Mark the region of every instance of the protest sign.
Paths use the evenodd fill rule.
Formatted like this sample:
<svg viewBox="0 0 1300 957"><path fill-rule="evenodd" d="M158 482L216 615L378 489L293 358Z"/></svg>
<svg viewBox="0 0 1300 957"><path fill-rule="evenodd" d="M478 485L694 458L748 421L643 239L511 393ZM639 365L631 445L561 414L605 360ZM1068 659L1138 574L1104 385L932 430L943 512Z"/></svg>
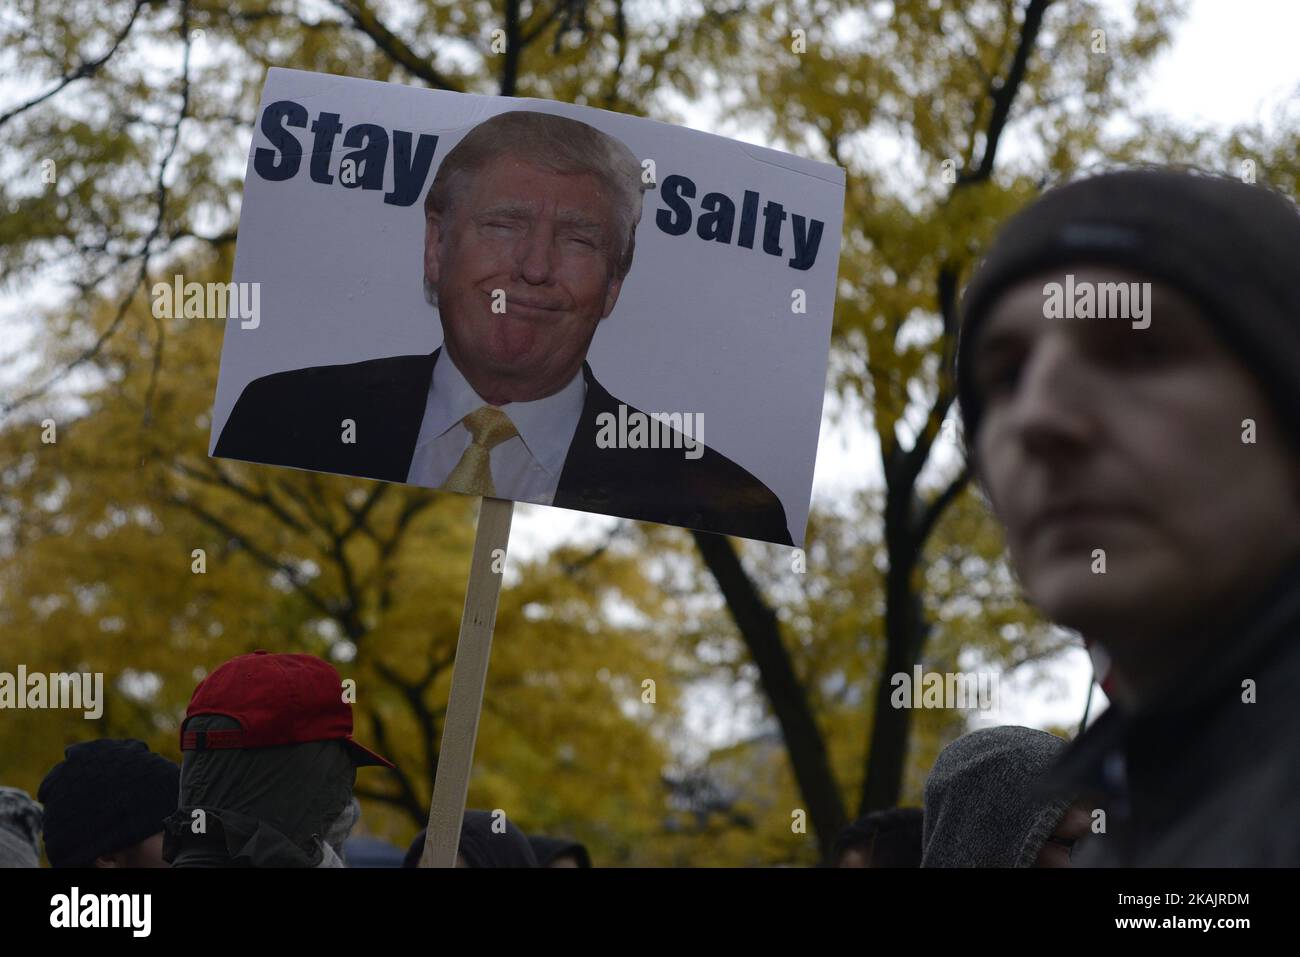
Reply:
<svg viewBox="0 0 1300 957"><path fill-rule="evenodd" d="M653 521L789 544L803 544L825 383L844 195L843 170L756 146L638 118L555 102L459 94L272 68L264 90L250 153L210 449L216 456L401 482Z"/></svg>
<svg viewBox="0 0 1300 957"><path fill-rule="evenodd" d="M421 866L453 866L458 847L514 501L526 501L790 544L803 544L829 348L844 193L843 170L728 139L623 115L560 103L449 93L273 68L265 85L251 148L218 387L209 452L214 456L427 486L483 497Z"/></svg>

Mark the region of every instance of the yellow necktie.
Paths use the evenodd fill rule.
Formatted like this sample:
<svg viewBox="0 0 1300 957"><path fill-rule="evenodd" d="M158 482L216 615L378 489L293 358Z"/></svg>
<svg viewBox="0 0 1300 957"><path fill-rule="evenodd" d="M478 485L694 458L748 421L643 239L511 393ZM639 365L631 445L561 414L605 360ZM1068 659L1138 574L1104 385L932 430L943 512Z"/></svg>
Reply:
<svg viewBox="0 0 1300 957"><path fill-rule="evenodd" d="M473 439L441 488L446 490L491 497L496 497L490 467L490 451L498 445L518 435L517 429L506 414L497 408L484 405L462 418L462 423Z"/></svg>

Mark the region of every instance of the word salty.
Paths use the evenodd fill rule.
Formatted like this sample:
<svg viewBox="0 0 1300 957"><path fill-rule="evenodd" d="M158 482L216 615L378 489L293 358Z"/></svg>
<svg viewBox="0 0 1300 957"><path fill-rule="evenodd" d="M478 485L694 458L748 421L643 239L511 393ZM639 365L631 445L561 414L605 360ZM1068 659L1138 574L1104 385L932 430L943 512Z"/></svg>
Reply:
<svg viewBox="0 0 1300 957"><path fill-rule="evenodd" d="M673 174L664 179L659 193L666 207L656 213L656 224L661 231L674 236L685 234L691 229L693 218L692 206L687 199L696 197L697 189L695 182L685 176ZM699 202L701 212L695 221L696 235L705 240L726 244L732 243L736 220L736 204L729 196L718 192L708 192ZM794 253L787 264L796 270L808 270L814 265L825 223L793 213L790 217ZM762 251L770 255L784 256L781 243L782 225L788 216L782 203L770 201L763 208ZM734 238L738 246L752 250L756 235L760 197L759 193L745 189L741 205L739 227Z"/></svg>
<svg viewBox="0 0 1300 957"><path fill-rule="evenodd" d="M692 460L700 458L704 453L703 432L703 413L657 413L649 414L633 410L620 403L617 418L612 412L602 412L595 417L598 428L596 443L599 448L639 449L644 448L685 448L685 458Z"/></svg>
<svg viewBox="0 0 1300 957"><path fill-rule="evenodd" d="M1045 318L1111 318L1132 319L1132 328L1145 329L1150 326L1151 282L1111 282L1107 283L1075 282L1074 274L1067 274L1065 285L1055 282L1046 283L1043 288L1045 299L1043 314Z"/></svg>
<svg viewBox="0 0 1300 957"><path fill-rule="evenodd" d="M895 708L958 709L977 709L981 711L998 711L998 675L987 673L923 673L921 665L915 665L912 676L902 672L892 675L890 681L895 690L891 694L891 706Z"/></svg>
<svg viewBox="0 0 1300 957"><path fill-rule="evenodd" d="M158 319L195 318L205 319L238 318L242 329L256 329L260 324L260 282L224 283L201 283L193 281L184 284L182 275L176 273L173 284L157 283L150 289L153 298L152 315Z"/></svg>
<svg viewBox="0 0 1300 957"><path fill-rule="evenodd" d="M430 169L438 140L437 134L419 134L413 145L413 133L400 129L387 130L373 123L358 123L347 128L342 146L351 150L340 158L337 169L339 186L382 191L391 146L394 188L383 195L384 203L397 206L409 206L419 197ZM259 126L273 148L259 147L254 151L253 170L262 179L275 182L292 179L300 170L304 147L289 127L306 128L309 114L304 106L292 100L281 100L266 106ZM336 182L331 169L337 135L344 130L339 113L320 111L310 128L313 135L309 175L313 182L326 185Z"/></svg>
<svg viewBox="0 0 1300 957"><path fill-rule="evenodd" d="M25 665L18 665L17 675L0 671L0 709L84 709L84 717L89 720L99 719L103 712L103 673L33 673L29 675Z"/></svg>
<svg viewBox="0 0 1300 957"><path fill-rule="evenodd" d="M57 894L51 897L50 926L56 928L131 928L134 937L149 937L151 930L151 895L147 893L126 894L80 894L78 886L73 886L68 894Z"/></svg>

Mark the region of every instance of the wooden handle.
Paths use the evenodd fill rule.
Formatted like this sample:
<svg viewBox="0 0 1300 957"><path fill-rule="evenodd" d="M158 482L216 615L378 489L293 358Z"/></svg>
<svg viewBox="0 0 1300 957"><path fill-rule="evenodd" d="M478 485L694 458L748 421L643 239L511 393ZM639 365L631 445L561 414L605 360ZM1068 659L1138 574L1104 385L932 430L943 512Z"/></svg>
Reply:
<svg viewBox="0 0 1300 957"><path fill-rule="evenodd" d="M442 737L421 867L455 867L486 677L514 506L513 501L484 497L481 501L465 602L458 639L449 700Z"/></svg>

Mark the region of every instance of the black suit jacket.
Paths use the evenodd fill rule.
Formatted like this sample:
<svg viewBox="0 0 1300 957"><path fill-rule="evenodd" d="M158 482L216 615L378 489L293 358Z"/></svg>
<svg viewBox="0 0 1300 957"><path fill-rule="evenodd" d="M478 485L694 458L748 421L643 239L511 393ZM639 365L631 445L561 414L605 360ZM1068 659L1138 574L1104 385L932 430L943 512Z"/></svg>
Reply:
<svg viewBox="0 0 1300 957"><path fill-rule="evenodd" d="M405 483L412 461L439 349L428 355L401 356L276 373L256 379L245 388L225 424L213 454L217 456ZM581 417L564 463L552 505L789 544L793 544L783 507L771 490L740 466L706 446L699 459L686 459L685 448L601 448L596 445L597 417L606 412L617 416L620 403L600 385L585 362L586 395ZM355 444L341 442L343 419L355 421Z"/></svg>

